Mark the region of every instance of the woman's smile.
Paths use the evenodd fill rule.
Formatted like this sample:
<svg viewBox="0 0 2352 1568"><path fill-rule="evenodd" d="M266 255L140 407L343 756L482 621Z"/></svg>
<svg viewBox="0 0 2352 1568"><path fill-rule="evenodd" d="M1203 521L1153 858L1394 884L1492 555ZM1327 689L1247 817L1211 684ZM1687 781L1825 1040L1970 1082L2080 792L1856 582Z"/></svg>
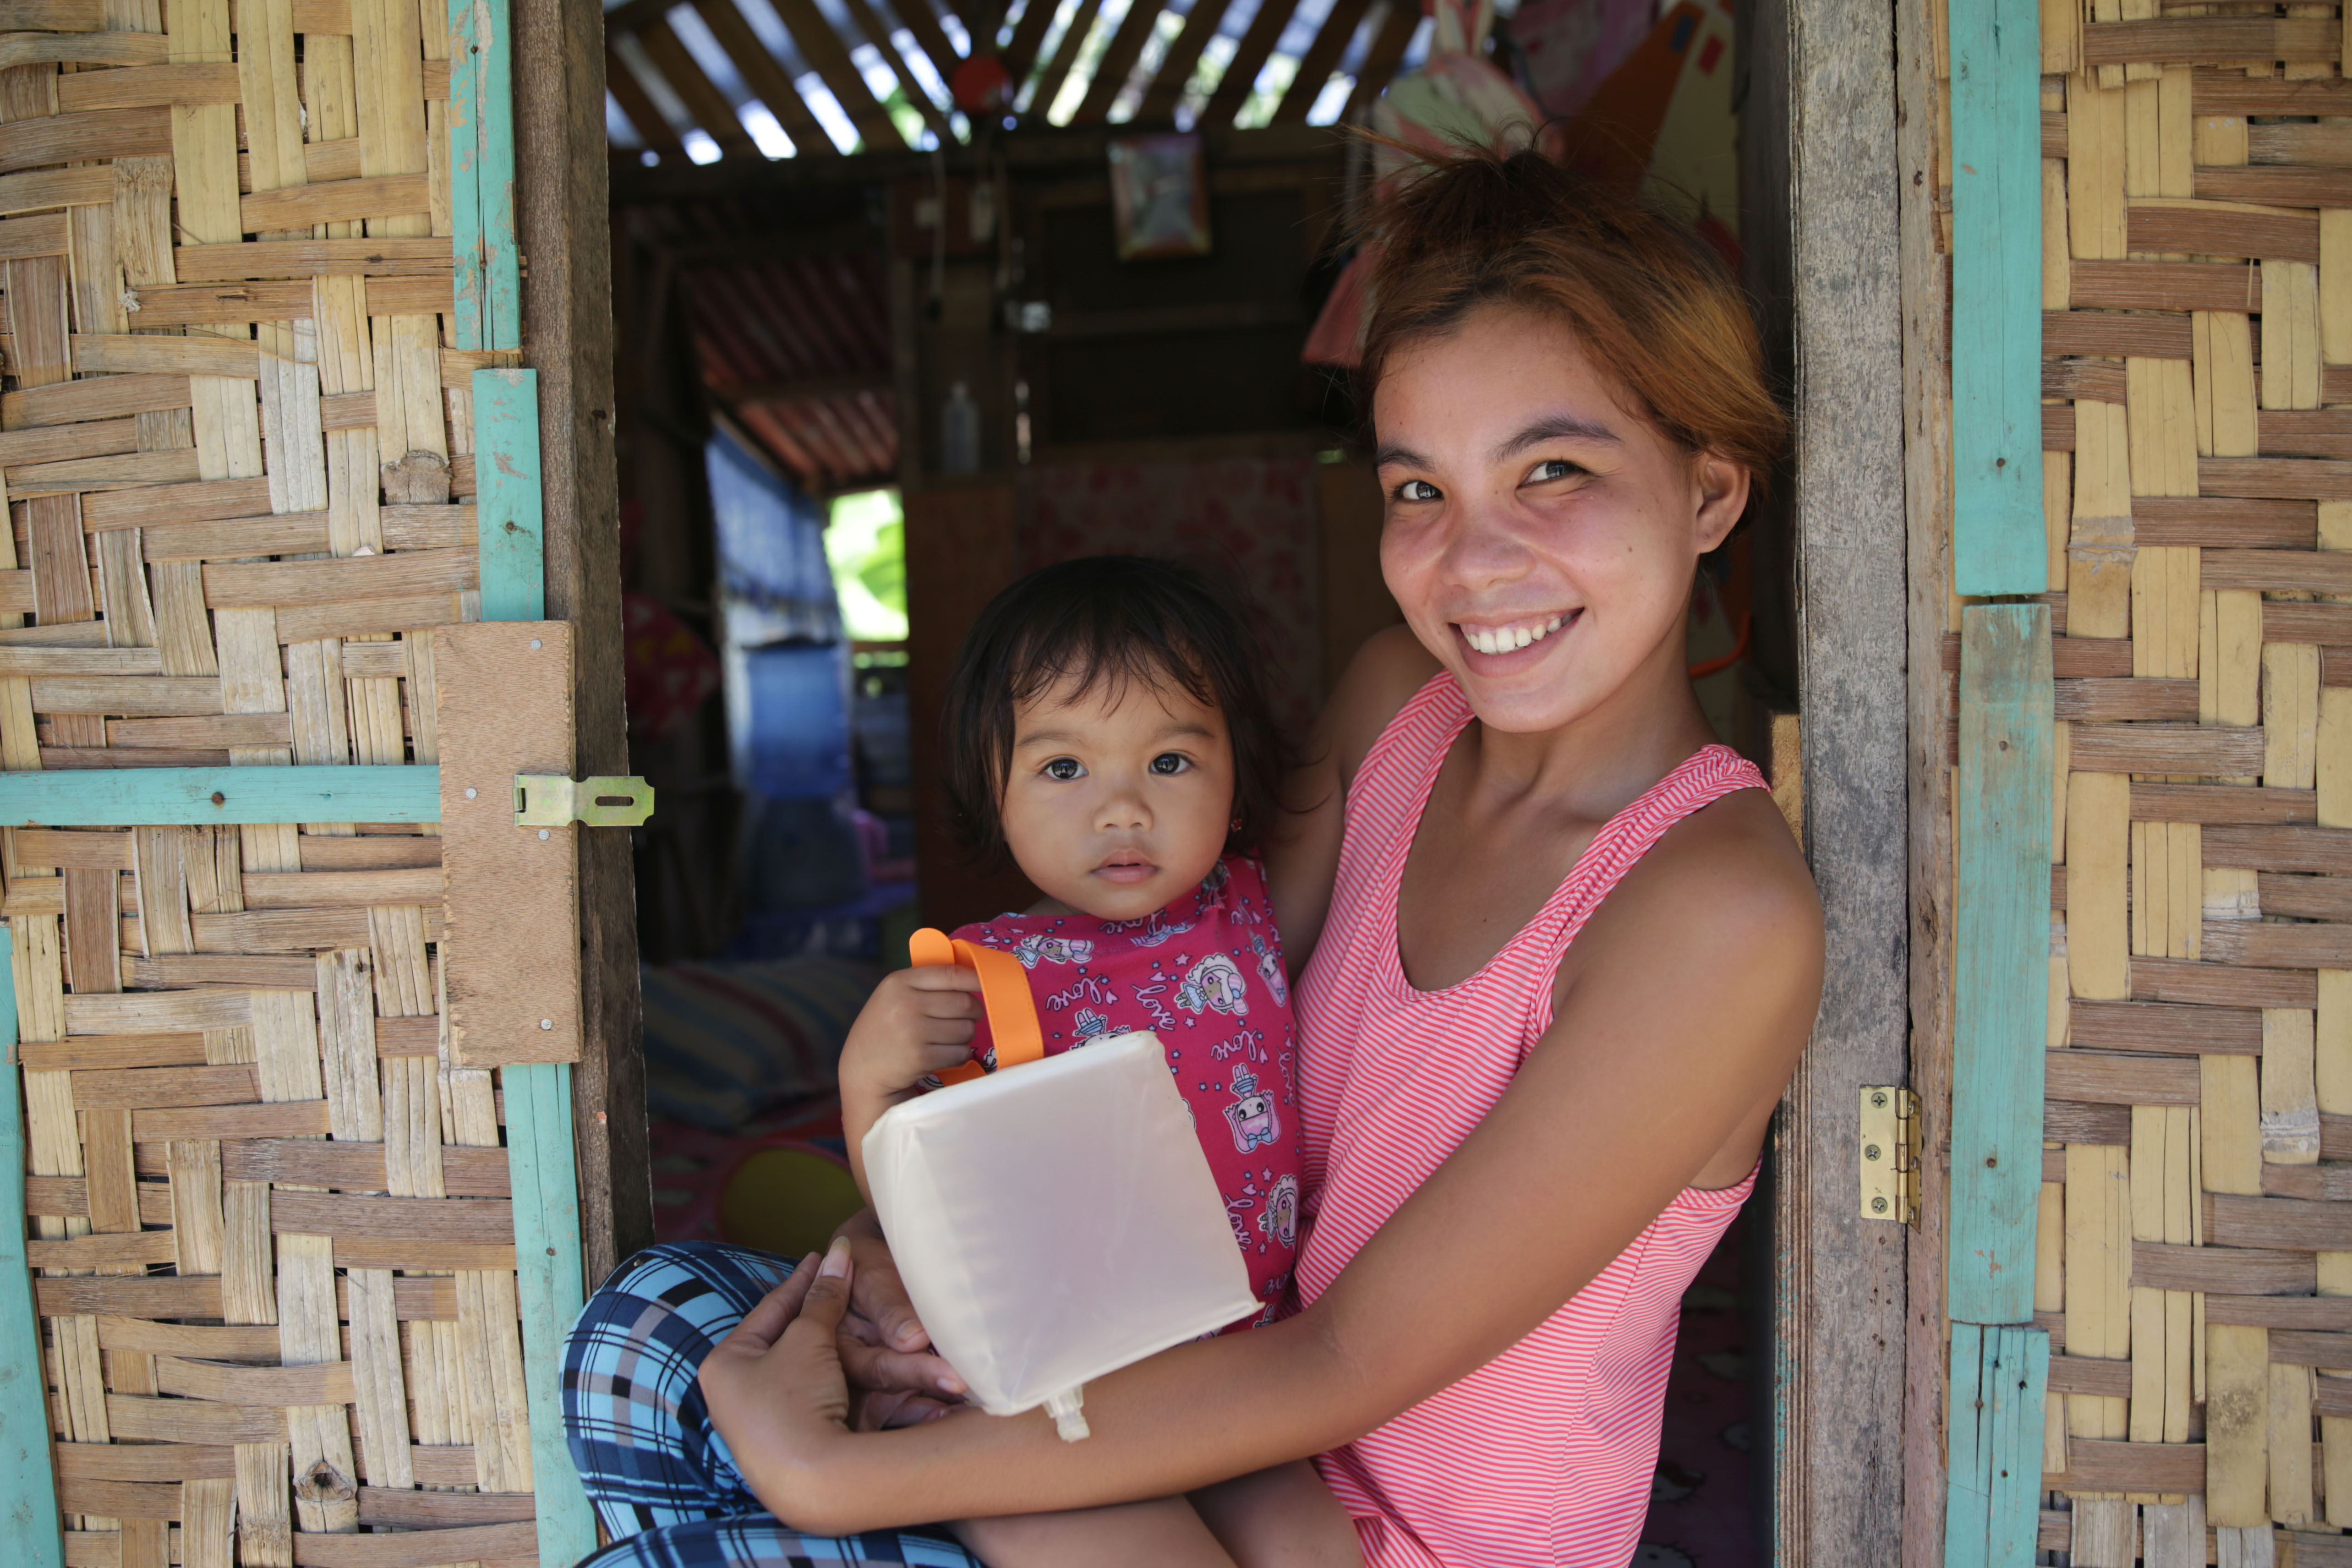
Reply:
<svg viewBox="0 0 2352 1568"><path fill-rule="evenodd" d="M1492 660L1506 658L1515 653L1526 650L1575 623L1581 614L1580 609L1535 616L1500 624L1453 622L1454 632L1470 651Z"/></svg>

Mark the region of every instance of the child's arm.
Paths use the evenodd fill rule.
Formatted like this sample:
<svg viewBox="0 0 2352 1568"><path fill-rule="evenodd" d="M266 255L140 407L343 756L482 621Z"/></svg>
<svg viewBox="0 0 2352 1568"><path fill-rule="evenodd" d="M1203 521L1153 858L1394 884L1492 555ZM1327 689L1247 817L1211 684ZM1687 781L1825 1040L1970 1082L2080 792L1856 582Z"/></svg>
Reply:
<svg viewBox="0 0 2352 1568"><path fill-rule="evenodd" d="M838 1070L844 1128L852 1170L861 1192L871 1201L861 1152L865 1134L887 1109L916 1092L923 1077L969 1061L974 1021L983 1016L977 973L961 967L930 966L899 970L886 977L855 1022L845 1045Z"/></svg>

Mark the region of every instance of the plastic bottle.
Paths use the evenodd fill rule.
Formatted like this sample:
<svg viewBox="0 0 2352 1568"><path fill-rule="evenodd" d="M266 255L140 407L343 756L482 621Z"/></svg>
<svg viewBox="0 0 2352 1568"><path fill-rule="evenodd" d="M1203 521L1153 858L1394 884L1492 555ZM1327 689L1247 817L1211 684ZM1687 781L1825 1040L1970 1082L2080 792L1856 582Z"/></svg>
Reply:
<svg viewBox="0 0 2352 1568"><path fill-rule="evenodd" d="M941 472L948 475L970 475L980 471L980 412L964 382L954 382L941 411Z"/></svg>

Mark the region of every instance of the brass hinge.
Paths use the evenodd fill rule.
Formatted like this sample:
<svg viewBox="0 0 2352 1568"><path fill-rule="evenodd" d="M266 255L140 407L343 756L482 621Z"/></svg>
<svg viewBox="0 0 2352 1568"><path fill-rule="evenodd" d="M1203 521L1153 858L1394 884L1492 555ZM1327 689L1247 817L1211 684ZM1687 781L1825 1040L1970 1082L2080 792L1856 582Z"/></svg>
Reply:
<svg viewBox="0 0 2352 1568"><path fill-rule="evenodd" d="M557 827L576 821L592 826L636 826L653 815L655 790L641 778L626 776L593 777L576 782L562 775L515 775L514 820L517 826Z"/></svg>
<svg viewBox="0 0 2352 1568"><path fill-rule="evenodd" d="M1860 1092L1859 1157L1862 1218L1916 1225L1920 1207L1921 1124L1916 1095L1907 1089L1890 1086L1864 1086Z"/></svg>

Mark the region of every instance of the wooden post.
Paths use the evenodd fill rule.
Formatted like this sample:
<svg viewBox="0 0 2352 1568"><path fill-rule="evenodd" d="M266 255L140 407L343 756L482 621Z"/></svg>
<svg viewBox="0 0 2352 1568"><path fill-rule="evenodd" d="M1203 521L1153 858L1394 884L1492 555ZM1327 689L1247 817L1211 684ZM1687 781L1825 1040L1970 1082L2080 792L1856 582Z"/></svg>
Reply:
<svg viewBox="0 0 2352 1568"><path fill-rule="evenodd" d="M1906 1475L1897 1457L1905 1429L1906 1228L1860 1218L1855 1182L1859 1088L1906 1082L1908 919L1902 867L1908 819L1905 692L1904 446L1892 15L1829 0L1761 0L1739 40L1750 78L1744 138L1742 241L1755 262L1754 284L1782 319L1768 324L1768 342L1793 361L1797 432L1792 495L1797 542L1806 844L1829 924L1828 980L1812 1041L1783 1102L1777 1134L1772 1207L1774 1279L1773 1536L1777 1561L1790 1565L1843 1560L1858 1542L1891 1542L1900 1530Z"/></svg>
<svg viewBox="0 0 2352 1568"><path fill-rule="evenodd" d="M513 0L517 218L523 274L524 362L539 371L548 616L574 623L578 776L628 773L623 689L617 491L613 443L612 314L602 10L590 0ZM571 1078L589 1285L653 1239L636 963L634 881L627 834L599 832L581 835L583 1052Z"/></svg>

